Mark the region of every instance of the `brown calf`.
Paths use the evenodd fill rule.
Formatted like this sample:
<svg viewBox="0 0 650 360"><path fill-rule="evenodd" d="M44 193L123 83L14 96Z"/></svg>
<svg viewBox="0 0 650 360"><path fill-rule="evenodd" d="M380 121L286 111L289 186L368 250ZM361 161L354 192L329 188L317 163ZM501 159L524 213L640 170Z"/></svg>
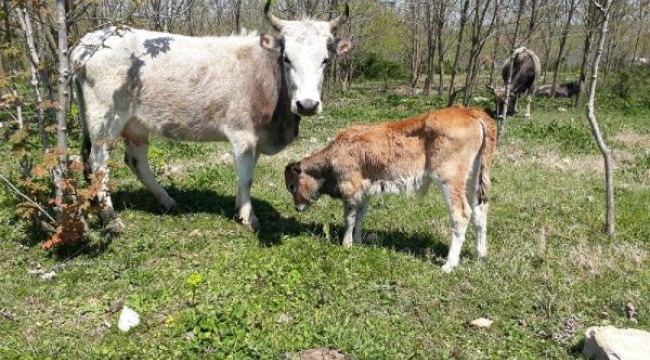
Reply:
<svg viewBox="0 0 650 360"><path fill-rule="evenodd" d="M458 107L453 107L420 115L401 121L381 123L376 125L359 125L342 130L334 140L324 148L300 161L287 165L285 172L286 189L292 194L296 210L303 211L323 193L344 200L347 227L343 240L343 246L351 246L353 240L360 241L363 222L368 206L369 199L374 195L418 192L424 194L434 179L440 187L452 220L453 233L448 258L442 270L449 273L458 263L461 249L470 217L472 218L477 239L477 254L480 259L487 254L486 224L488 205L486 197L490 182L489 175L492 156L495 150L496 127L493 119L482 110Z"/></svg>

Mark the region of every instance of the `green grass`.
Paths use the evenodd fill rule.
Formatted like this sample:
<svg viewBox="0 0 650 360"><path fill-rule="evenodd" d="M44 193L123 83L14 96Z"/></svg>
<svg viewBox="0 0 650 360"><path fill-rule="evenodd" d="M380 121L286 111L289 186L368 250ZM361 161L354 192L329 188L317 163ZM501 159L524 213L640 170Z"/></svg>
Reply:
<svg viewBox="0 0 650 360"><path fill-rule="evenodd" d="M364 229L377 235L376 242L344 249L338 244L342 229L342 204L324 197L306 213L295 213L283 183L284 165L320 147L342 127L355 123L405 117L443 106L441 100L366 93L343 94L330 100L324 115L302 121L300 139L278 156L261 158L253 188L254 206L264 231L256 235L234 222L235 175L225 155L230 150L226 144L201 144L154 141L152 161L160 179L180 205L175 214L161 214L154 199L124 166L112 172L118 186L113 199L127 227L122 235L110 238L99 235L84 245L47 253L12 215L13 195L0 186L0 308L16 314L13 320L0 316L0 358L193 358L277 358L286 352L333 345L359 359L442 358L473 359L501 359L576 358L586 327L606 324L650 330L650 267L648 261L650 238L650 132L646 116L601 109L598 114L607 142L614 147L616 163L617 237L611 240L603 234L604 200L602 165L582 109L557 112L560 102L535 102L532 122L510 117L506 135L495 159L488 230L490 252L486 261L475 261L471 229L457 270L448 275L441 272L450 237L449 222L437 188L424 197L383 197L373 201ZM125 335L116 328L118 314L110 311L120 301L139 312L143 323ZM64 266L53 281L45 281L26 272L38 263L48 271L58 265ZM469 329L467 323L479 316L495 320L491 329ZM632 301L640 315L638 324L626 319L624 306ZM2 174L17 167L2 144ZM187 278L200 274L195 303ZM575 316L578 326L566 328L566 320ZM169 162L177 171L165 170ZM120 148L113 157L121 159Z"/></svg>

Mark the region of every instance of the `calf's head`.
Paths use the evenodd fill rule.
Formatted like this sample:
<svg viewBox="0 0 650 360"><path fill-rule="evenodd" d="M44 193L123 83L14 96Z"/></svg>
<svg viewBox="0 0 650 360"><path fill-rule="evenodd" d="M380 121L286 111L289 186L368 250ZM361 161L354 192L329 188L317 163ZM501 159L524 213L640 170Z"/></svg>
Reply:
<svg viewBox="0 0 650 360"><path fill-rule="evenodd" d="M330 21L316 21L312 20L292 21L282 20L273 15L270 9L271 0L268 0L264 8L266 16L271 25L279 32L279 36L275 37L265 33L260 40L263 47L280 50L283 63L284 75L291 102L291 111L295 114L305 116L315 115L322 111L321 93L325 67L333 56L346 54L353 46L349 39L335 39L333 35L336 29L348 19L349 13L349 8L346 2L344 14Z"/></svg>
<svg viewBox="0 0 650 360"><path fill-rule="evenodd" d="M302 170L300 162L294 162L286 166L285 171L285 184L287 189L292 195L295 208L297 211L301 212L305 210L315 201L321 196L320 190L325 180L316 178Z"/></svg>

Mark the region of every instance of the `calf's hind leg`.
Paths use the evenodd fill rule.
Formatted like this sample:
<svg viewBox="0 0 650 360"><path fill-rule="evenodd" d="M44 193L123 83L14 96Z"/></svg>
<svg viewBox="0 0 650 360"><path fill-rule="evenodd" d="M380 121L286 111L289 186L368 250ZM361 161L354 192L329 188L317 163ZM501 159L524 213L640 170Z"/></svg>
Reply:
<svg viewBox="0 0 650 360"><path fill-rule="evenodd" d="M448 273L452 271L454 267L458 265L460 254L465 238L471 212L466 196L465 191L464 180L458 179L452 179L451 181L445 182L440 184L444 199L451 218L452 230L452 239L448 254L446 263L442 266L442 270Z"/></svg>
<svg viewBox="0 0 650 360"><path fill-rule="evenodd" d="M474 226L474 230L476 238L476 247L477 257L480 259L487 256L487 216L489 205L486 200L479 200L475 190L474 189L468 189L467 196L472 212L471 219Z"/></svg>

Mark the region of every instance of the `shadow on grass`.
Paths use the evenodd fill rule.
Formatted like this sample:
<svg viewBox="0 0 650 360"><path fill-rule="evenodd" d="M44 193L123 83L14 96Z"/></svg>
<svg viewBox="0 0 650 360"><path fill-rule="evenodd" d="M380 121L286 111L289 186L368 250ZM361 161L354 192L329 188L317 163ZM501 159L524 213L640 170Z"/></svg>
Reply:
<svg viewBox="0 0 650 360"><path fill-rule="evenodd" d="M353 246L377 246L405 253L423 259L429 259L432 257L446 257L449 248L447 243L430 233L409 233L397 230L378 230L370 228L364 228L364 240L362 244L355 243ZM286 224L297 224L297 227L285 227L285 234L298 235L310 234L318 237L327 238L328 236L325 231L325 224L312 222L305 224L297 222L293 217L284 220ZM346 228L341 224L337 224L327 223L329 228L329 236L332 243L340 245ZM368 240L368 234L374 234L376 239L372 241Z"/></svg>
<svg viewBox="0 0 650 360"><path fill-rule="evenodd" d="M203 213L214 214L235 222L237 215L235 208L235 197L222 195L210 190L169 190L170 196L176 200L177 205L172 214L188 214ZM265 201L253 198L252 202L253 208L259 220L262 231L256 234L262 246L272 246L281 244L283 234L292 234L302 226L293 219L284 218L272 205ZM134 191L119 191L112 194L112 199L117 212L127 209L158 214L163 213L158 203L151 193L144 189L139 189Z"/></svg>
<svg viewBox="0 0 650 360"><path fill-rule="evenodd" d="M253 199L253 207L263 230L256 234L261 246L273 246L281 244L283 236L287 235L291 236L308 235L326 238L324 223L316 222L303 223L296 220L295 216L284 217L269 203L263 200ZM433 257L445 257L449 246L442 240L429 233L408 233L397 230L379 230L368 228L364 232L364 236L370 233L376 234L376 241L366 242L354 245L377 246L405 253L423 259L429 259ZM172 214L188 214L205 213L217 215L234 222L236 217L234 196L222 195L210 190L180 190L174 189L169 191L170 195L176 200L178 205ZM164 214L154 196L144 189L118 191L112 194L112 198L116 211L133 210L156 214ZM94 239L81 246L77 245L61 246L55 250L54 254L59 260L68 259L81 255L96 257L108 250L113 239L119 238L119 235L104 234L100 239ZM334 224L328 223L331 242L339 245L345 230L342 224ZM100 228L102 225L93 225L92 228ZM35 244L25 244L31 246Z"/></svg>

